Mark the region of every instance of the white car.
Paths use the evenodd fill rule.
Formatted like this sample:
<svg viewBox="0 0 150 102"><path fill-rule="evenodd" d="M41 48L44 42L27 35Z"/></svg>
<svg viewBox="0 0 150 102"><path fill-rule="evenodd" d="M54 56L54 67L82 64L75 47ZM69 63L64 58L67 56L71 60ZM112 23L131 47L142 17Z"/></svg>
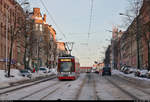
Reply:
<svg viewBox="0 0 150 102"><path fill-rule="evenodd" d="M48 68L44 67L40 67L39 70L39 71L44 73L48 73Z"/></svg>

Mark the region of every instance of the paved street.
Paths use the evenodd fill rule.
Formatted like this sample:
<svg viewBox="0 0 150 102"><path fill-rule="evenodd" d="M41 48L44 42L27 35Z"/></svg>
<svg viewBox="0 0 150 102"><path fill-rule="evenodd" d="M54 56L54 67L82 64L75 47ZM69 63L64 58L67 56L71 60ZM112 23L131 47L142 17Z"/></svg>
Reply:
<svg viewBox="0 0 150 102"><path fill-rule="evenodd" d="M150 87L146 87L147 90L144 90L144 84L142 90L141 87L134 84L116 75L108 76L103 76L103 77L98 74L94 73L84 73L80 75L80 77L76 80L72 81L66 80L68 81L60 81L56 78L48 81L24 88L10 92L0 95L0 99L3 100L60 100L58 99L65 100L123 100L142 99L150 99Z"/></svg>

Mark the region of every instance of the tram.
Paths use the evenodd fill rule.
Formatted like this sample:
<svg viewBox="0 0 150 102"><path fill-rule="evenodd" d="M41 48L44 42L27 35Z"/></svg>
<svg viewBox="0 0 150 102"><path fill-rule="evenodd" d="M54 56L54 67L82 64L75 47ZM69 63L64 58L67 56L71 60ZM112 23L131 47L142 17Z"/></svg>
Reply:
<svg viewBox="0 0 150 102"><path fill-rule="evenodd" d="M80 74L80 66L79 59L78 59L74 56L69 55L71 56L67 56L63 57L65 56L61 57L58 57L58 61L57 72L58 72L57 76L59 80L67 79L72 80L74 80L78 78Z"/></svg>

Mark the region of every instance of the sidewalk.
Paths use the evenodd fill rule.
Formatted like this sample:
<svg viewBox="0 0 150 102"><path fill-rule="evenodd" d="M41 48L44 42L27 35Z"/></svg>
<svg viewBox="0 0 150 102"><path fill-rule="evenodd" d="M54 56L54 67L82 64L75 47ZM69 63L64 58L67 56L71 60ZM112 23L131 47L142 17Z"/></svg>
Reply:
<svg viewBox="0 0 150 102"><path fill-rule="evenodd" d="M119 76L117 77L122 77L123 78L134 82L138 84L148 84L146 85L150 86L150 79L139 77L135 76L134 73L128 74L123 74L125 73L118 71L120 70L113 70L112 74L115 75Z"/></svg>
<svg viewBox="0 0 150 102"><path fill-rule="evenodd" d="M3 82L5 83L0 83L0 88L9 87L11 85L7 82Z"/></svg>
<svg viewBox="0 0 150 102"><path fill-rule="evenodd" d="M35 76L30 79L31 78L26 78L15 81L11 81L1 82L0 85L0 89L12 86L12 85L17 84L27 83L32 81L36 81L44 78L48 78L48 77L56 74L43 75L45 74L39 76Z"/></svg>

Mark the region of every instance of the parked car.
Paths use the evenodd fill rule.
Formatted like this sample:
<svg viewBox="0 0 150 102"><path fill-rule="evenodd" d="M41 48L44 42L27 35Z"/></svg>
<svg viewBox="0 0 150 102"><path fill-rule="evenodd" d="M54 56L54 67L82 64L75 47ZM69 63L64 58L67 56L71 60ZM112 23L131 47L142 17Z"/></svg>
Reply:
<svg viewBox="0 0 150 102"><path fill-rule="evenodd" d="M122 72L126 74L129 74L135 72L135 69L133 68L130 67L132 66L123 66L121 69Z"/></svg>
<svg viewBox="0 0 150 102"><path fill-rule="evenodd" d="M135 72L135 76L142 77L146 78L147 76L148 71L146 70L138 70Z"/></svg>
<svg viewBox="0 0 150 102"><path fill-rule="evenodd" d="M20 70L20 75L24 77L28 77L31 78L32 76L32 74L27 70Z"/></svg>
<svg viewBox="0 0 150 102"><path fill-rule="evenodd" d="M146 70L141 70L140 73L140 77L142 77L146 78L147 76L145 75L149 72Z"/></svg>
<svg viewBox="0 0 150 102"><path fill-rule="evenodd" d="M123 71L125 67L126 66L122 66L121 68L121 72L123 72Z"/></svg>
<svg viewBox="0 0 150 102"><path fill-rule="evenodd" d="M135 72L135 69L131 68L130 66L126 66L123 72L126 74L130 74Z"/></svg>
<svg viewBox="0 0 150 102"><path fill-rule="evenodd" d="M39 70L40 71L44 73L48 73L48 69L45 67L40 67Z"/></svg>
<svg viewBox="0 0 150 102"><path fill-rule="evenodd" d="M149 70L146 74L146 77L149 78L150 78L150 72Z"/></svg>
<svg viewBox="0 0 150 102"><path fill-rule="evenodd" d="M136 68L129 68L129 73L135 73L136 72Z"/></svg>
<svg viewBox="0 0 150 102"><path fill-rule="evenodd" d="M25 69L32 73L33 73L33 69L29 67L26 67Z"/></svg>
<svg viewBox="0 0 150 102"><path fill-rule="evenodd" d="M102 70L102 76L106 75L110 75L111 77L111 68L109 67L104 67Z"/></svg>
<svg viewBox="0 0 150 102"><path fill-rule="evenodd" d="M129 68L127 67L125 67L123 71L125 74L129 74Z"/></svg>
<svg viewBox="0 0 150 102"><path fill-rule="evenodd" d="M134 75L139 77L140 75L140 70L136 70L134 74Z"/></svg>

